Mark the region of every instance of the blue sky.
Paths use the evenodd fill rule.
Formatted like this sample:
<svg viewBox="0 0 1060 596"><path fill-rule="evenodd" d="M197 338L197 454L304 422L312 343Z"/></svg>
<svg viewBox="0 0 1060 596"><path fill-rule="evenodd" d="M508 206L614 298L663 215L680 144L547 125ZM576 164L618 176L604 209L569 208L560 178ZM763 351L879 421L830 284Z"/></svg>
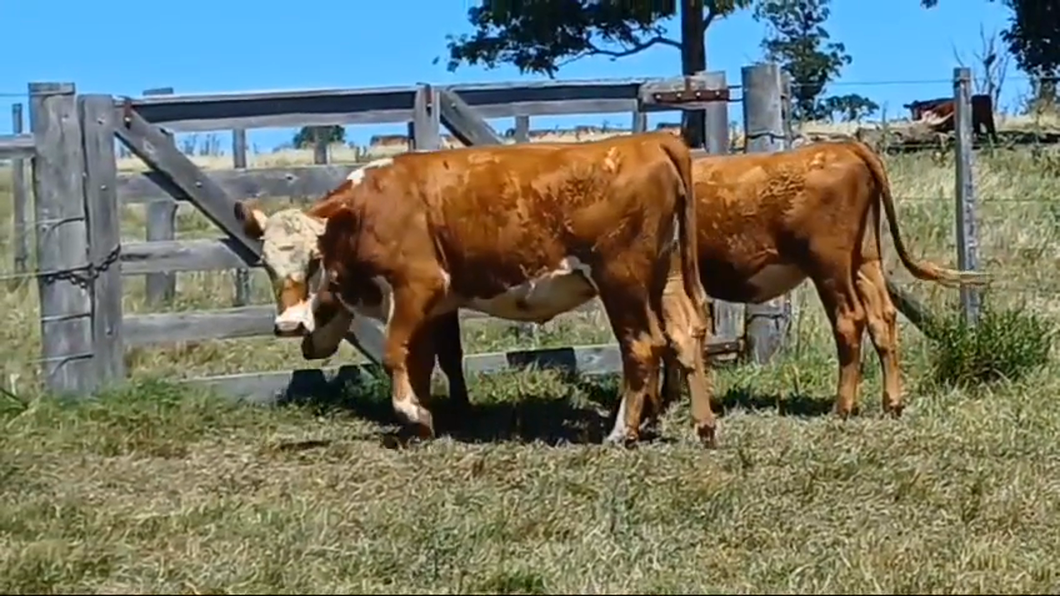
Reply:
<svg viewBox="0 0 1060 596"><path fill-rule="evenodd" d="M506 66L494 70L465 66L454 73L446 72L444 59L432 65L433 58L445 55L445 34L469 31L466 16L469 0L399 1L314 0L303 4L272 4L267 0L189 0L169 5L129 0L109 0L103 5L62 0L36 2L11 0L3 8L4 33L0 38L0 134L11 132L10 104L24 101L27 81L73 81L80 91L135 96L150 87L173 86L178 93L406 85L420 81L438 84L540 79ZM1008 17L1003 6L983 0L942 0L940 7L925 11L916 0L865 1L834 0L829 28L834 40L845 43L853 61L829 92L864 94L885 107L889 115L906 113L900 106L910 100L950 95L956 49L970 66L979 44L980 24L989 32L1003 28ZM739 81L741 67L761 58L763 27L744 12L713 24L708 33L708 69L725 71L731 85ZM679 53L674 48L660 47L616 61L605 58L589 58L565 66L556 78L665 77L679 74ZM538 118L531 121L532 129L607 123L628 127L629 114ZM259 130L248 133L250 144L262 152L290 139L291 130ZM1026 79L1012 67L1000 107L1009 109L1027 88ZM364 144L371 135L405 132L402 125L349 127L347 137ZM677 119L673 114L653 115L648 125ZM499 131L512 126L511 120L492 121ZM738 105L731 106L730 119L740 120ZM222 147L230 147L230 135L221 133Z"/></svg>

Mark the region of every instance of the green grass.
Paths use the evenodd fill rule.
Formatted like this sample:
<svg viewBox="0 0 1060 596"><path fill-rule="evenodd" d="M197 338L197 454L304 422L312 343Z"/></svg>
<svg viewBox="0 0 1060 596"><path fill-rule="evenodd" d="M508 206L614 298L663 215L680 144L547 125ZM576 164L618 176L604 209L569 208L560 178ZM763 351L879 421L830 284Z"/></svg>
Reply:
<svg viewBox="0 0 1060 596"><path fill-rule="evenodd" d="M305 366L294 343L265 338L130 350L135 383L87 403L65 403L38 397L34 360L40 352L35 287L31 282L0 296L0 370L18 398L0 398L0 591L11 593L399 593L403 592L582 593L921 593L1052 592L1060 589L1060 365L1052 363L991 385L949 389L936 381L937 349L903 320L900 347L909 409L897 422L880 416L880 373L866 341L861 416L843 423L828 416L836 381L835 347L817 299L805 285L794 294L797 313L790 350L768 367L733 367L715 371L721 420L718 451L704 452L691 439L686 403L664 416L659 439L628 451L598 446L617 393L614 379L572 381L546 371L470 378L474 414L464 421L448 417L444 398L435 402L443 437L429 444L393 450L387 437L394 426L384 388L351 391L337 403L248 408L151 379ZM1057 323L1057 227L1060 223L1060 184L1041 161L1021 152L977 156L982 263L999 277L990 302L999 308L1019 306ZM906 156L888 158L904 235L915 254L953 263L953 162ZM180 275L178 309L218 308L231 304L231 275ZM540 339L546 346L609 340L599 314L554 323ZM465 349L477 353L528 344L501 323L466 324ZM953 308L957 292L924 284L905 286L936 309ZM126 278L126 310L147 313L141 279ZM181 214L181 237L213 235L201 217ZM126 236L142 239L142 215L127 207ZM0 214L9 222L6 173L0 172ZM0 251L10 269L9 228L4 228ZM258 302L268 303L263 280L256 276ZM346 349L332 363L355 359Z"/></svg>

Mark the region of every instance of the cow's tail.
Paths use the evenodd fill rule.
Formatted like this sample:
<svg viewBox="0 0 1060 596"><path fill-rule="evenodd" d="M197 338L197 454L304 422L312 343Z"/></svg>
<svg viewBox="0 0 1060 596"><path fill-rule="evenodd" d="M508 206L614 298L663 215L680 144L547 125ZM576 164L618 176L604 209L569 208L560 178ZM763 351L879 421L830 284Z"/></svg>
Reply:
<svg viewBox="0 0 1060 596"><path fill-rule="evenodd" d="M706 309L706 295L700 278L698 262L697 223L696 204L692 174L692 161L688 148L679 137L664 140L663 148L679 175L681 183L677 198L675 212L678 245L677 249L680 253L681 268L686 294L691 298L697 309Z"/></svg>
<svg viewBox="0 0 1060 596"><path fill-rule="evenodd" d="M876 152L860 141L852 141L854 150L869 169L878 187L878 197L882 203L894 245L902 264L919 280L932 281L948 286L975 285L983 285L989 282L990 276L982 272L957 270L943 267L927 261L917 260L911 257L901 237L896 211L887 175L882 161Z"/></svg>

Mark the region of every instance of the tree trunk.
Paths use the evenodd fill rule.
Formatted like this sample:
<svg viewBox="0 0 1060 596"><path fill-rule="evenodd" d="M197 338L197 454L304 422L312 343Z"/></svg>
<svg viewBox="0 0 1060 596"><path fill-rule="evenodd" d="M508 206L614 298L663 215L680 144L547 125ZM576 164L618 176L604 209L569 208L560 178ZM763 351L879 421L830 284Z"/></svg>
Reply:
<svg viewBox="0 0 1060 596"><path fill-rule="evenodd" d="M681 11L682 74L687 76L696 74L706 69L705 33L703 28L704 20L704 0L682 0ZM682 134L687 144L691 147L705 147L705 112L701 110L682 110Z"/></svg>

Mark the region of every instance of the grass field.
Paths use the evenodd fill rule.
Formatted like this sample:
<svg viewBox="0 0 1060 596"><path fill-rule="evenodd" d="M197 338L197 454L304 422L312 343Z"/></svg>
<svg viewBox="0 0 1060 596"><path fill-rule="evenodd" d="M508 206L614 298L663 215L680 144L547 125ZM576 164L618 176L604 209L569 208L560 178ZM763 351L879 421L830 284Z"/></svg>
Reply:
<svg viewBox="0 0 1060 596"><path fill-rule="evenodd" d="M393 428L384 386L346 397L342 402L267 409L235 405L164 382L195 375L305 366L294 343L269 338L160 347L129 352L135 383L78 405L40 398L34 387L39 339L35 283L14 284L1 297L0 369L17 398L0 398L0 591L11 593L456 593L1026 593L1060 591L1060 366L1047 365L1023 379L976 389L947 389L931 381L931 357L937 349L903 320L902 354L909 409L899 422L880 417L878 365L868 345L864 357L863 415L842 424L828 415L836 380L835 348L816 297L804 284L793 297L798 312L789 349L770 367L730 367L716 371L721 448L707 453L691 442L685 403L664 417L660 439L628 451L598 446L617 392L614 379L568 381L546 371L471 378L473 419L447 420L444 399L436 403L446 438L400 451L384 447L384 431ZM999 277L989 299L995 306L1024 308L1058 320L1059 161L1048 155L1002 152L977 156L982 263ZM888 158L904 234L914 253L950 264L954 259L953 163L945 157L906 156ZM180 274L176 309L218 308L231 304L231 275ZM609 341L598 314L555 323L539 337L543 346ZM502 323L467 324L463 335L468 353L527 344ZM923 284L909 284L914 294L937 309L952 308L956 292ZM216 235L197 214L180 214L181 237ZM142 279L126 278L126 310L144 312ZM126 207L127 239L142 238L143 214ZM0 211L10 222L9 173L0 173ZM10 269L10 226L5 222L0 253ZM263 274L254 273L258 302L268 303ZM267 159L303 162L299 153ZM357 358L344 348L333 363Z"/></svg>

